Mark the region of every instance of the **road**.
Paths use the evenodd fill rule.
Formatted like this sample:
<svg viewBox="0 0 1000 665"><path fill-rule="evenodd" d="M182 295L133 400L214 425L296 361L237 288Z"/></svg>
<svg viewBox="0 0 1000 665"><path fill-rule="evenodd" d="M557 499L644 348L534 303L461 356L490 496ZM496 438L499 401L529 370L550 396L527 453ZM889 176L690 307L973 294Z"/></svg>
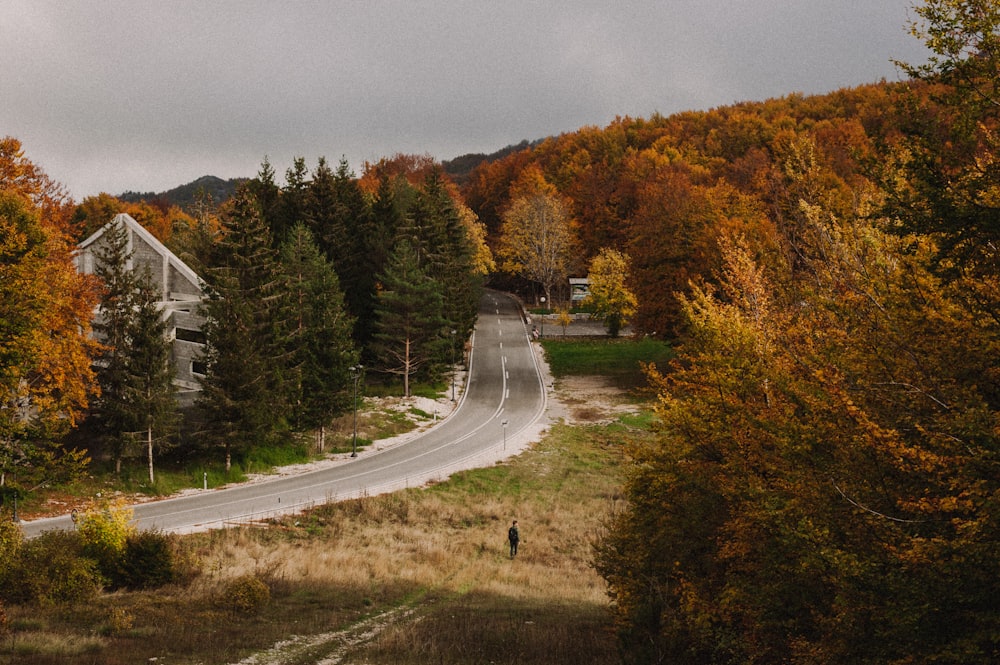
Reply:
<svg viewBox="0 0 1000 665"><path fill-rule="evenodd" d="M542 376L517 302L508 295L487 291L482 298L469 361L468 380L457 409L437 426L411 441L378 451L363 450L344 464L263 482L203 491L132 506L137 528L182 533L218 528L297 512L325 503L419 486L433 480L443 479L455 471L486 465L506 456L507 449L533 429L545 412L546 398ZM69 515L22 522L25 535L31 537L46 530L70 529L73 525Z"/></svg>

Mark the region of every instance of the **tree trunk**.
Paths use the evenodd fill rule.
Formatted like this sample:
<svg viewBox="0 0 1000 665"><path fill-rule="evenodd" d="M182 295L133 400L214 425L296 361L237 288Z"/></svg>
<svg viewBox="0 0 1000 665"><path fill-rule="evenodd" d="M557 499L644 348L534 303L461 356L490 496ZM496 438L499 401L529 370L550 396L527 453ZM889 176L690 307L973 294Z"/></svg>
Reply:
<svg viewBox="0 0 1000 665"><path fill-rule="evenodd" d="M153 432L151 426L147 428L147 445L148 467L149 484L154 484L153 444Z"/></svg>
<svg viewBox="0 0 1000 665"><path fill-rule="evenodd" d="M408 398L410 395L409 383L411 367L410 366L410 353L411 341L408 337L405 342L404 371L404 397Z"/></svg>

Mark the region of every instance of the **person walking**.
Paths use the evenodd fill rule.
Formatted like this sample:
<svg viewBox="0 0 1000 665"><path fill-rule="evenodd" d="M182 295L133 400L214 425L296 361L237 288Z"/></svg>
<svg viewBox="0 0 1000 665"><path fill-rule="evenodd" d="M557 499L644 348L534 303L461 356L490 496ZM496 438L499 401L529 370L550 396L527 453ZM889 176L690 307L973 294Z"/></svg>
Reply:
<svg viewBox="0 0 1000 665"><path fill-rule="evenodd" d="M510 546L510 558L513 559L517 553L519 541L519 533L517 520L513 520L512 526L508 530L508 539Z"/></svg>

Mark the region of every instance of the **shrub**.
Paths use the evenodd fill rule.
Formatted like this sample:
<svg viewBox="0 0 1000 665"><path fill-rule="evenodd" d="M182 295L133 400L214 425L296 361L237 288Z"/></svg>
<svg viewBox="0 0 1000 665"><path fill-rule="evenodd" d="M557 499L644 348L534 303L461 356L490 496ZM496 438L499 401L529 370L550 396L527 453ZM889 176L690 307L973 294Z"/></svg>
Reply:
<svg viewBox="0 0 1000 665"><path fill-rule="evenodd" d="M127 538L114 581L115 586L126 587L132 589L145 589L156 588L173 582L177 576L175 551L171 539L161 532L151 531L143 531L130 534Z"/></svg>
<svg viewBox="0 0 1000 665"><path fill-rule="evenodd" d="M133 512L122 499L95 504L84 511L78 522L77 531L86 554L96 560L101 570L109 580L114 580L129 537L135 532L135 527L131 523Z"/></svg>
<svg viewBox="0 0 1000 665"><path fill-rule="evenodd" d="M65 603L89 600L96 596L102 585L102 577L94 561L84 555L79 537L73 532L49 531L36 538L24 542L4 577L0 592L4 600L15 603Z"/></svg>
<svg viewBox="0 0 1000 665"><path fill-rule="evenodd" d="M3 520L0 515L0 578L3 578L3 571L7 569L17 555L23 541L23 533L19 525L11 521Z"/></svg>
<svg viewBox="0 0 1000 665"><path fill-rule="evenodd" d="M135 618L133 613L123 607L111 607L107 617L107 624L101 632L106 635L118 636L127 634L134 628Z"/></svg>
<svg viewBox="0 0 1000 665"><path fill-rule="evenodd" d="M6 637L10 630L8 618L2 601L0 601L0 639Z"/></svg>
<svg viewBox="0 0 1000 665"><path fill-rule="evenodd" d="M270 591L267 585L257 577L253 575L245 575L228 582L224 588L221 601L224 607L233 613L251 615L258 613L270 603Z"/></svg>

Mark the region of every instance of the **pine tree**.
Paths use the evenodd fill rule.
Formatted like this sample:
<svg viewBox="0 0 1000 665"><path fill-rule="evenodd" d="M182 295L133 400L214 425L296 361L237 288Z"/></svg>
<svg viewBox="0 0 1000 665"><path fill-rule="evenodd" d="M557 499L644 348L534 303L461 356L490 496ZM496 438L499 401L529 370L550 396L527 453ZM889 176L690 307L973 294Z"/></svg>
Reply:
<svg viewBox="0 0 1000 665"><path fill-rule="evenodd" d="M422 189L417 192L407 213L397 232L397 238L409 242L415 250L420 267L442 286L443 312L447 328L456 330L463 338L469 334L474 324L478 305L481 276L475 269L475 257L468 229L438 172L433 171L426 178Z"/></svg>
<svg viewBox="0 0 1000 665"><path fill-rule="evenodd" d="M447 322L443 315L443 301L440 284L424 271L411 244L403 238L395 248L385 272L379 277L383 287L376 303L376 325L372 348L382 371L402 377L404 385L404 396L410 396L410 379L417 376L433 379L439 362L448 347L449 340L446 334Z"/></svg>
<svg viewBox="0 0 1000 665"><path fill-rule="evenodd" d="M375 288L374 276L378 273L375 258L379 254L376 245L380 237L374 225L370 205L345 159L341 159L336 171L331 171L324 158L320 158L309 192L307 210L317 242L333 266L340 280L349 310L356 320L355 339L360 341L366 336L371 324L372 300Z"/></svg>
<svg viewBox="0 0 1000 665"><path fill-rule="evenodd" d="M281 191L275 180L275 171L266 155L262 163L256 179L249 182L247 186L260 207L261 214L273 237L277 235L281 223L278 218L280 214L279 207L279 202Z"/></svg>
<svg viewBox="0 0 1000 665"><path fill-rule="evenodd" d="M208 436L223 447L228 471L234 453L268 442L282 426L286 403L287 312L285 287L271 239L255 200L246 188L241 188L222 217L223 229L217 252L221 262L208 271L209 298L204 308L207 320L205 328L207 373L199 402L206 418Z"/></svg>
<svg viewBox="0 0 1000 665"><path fill-rule="evenodd" d="M108 227L103 238L104 244L96 254L97 262L96 273L104 285L99 307L100 316L94 327L101 338L104 350L98 361L97 373L101 394L94 407L91 418L98 435L107 447L113 459L116 474L120 473L123 459L141 435L145 441L150 482L153 483L153 434L163 437L176 418L172 367L170 363L170 347L166 337L166 326L157 307L157 294L148 273L136 274L132 262L127 229L123 223Z"/></svg>
<svg viewBox="0 0 1000 665"><path fill-rule="evenodd" d="M115 224L108 227L103 238L104 244L96 254L95 274L100 278L104 286L99 305L99 317L93 328L102 341L103 350L97 364L97 377L102 393L95 405L92 416L99 437L107 447L115 466L116 474L120 473L122 461L134 433L138 428L129 405L129 334L135 308L137 282L131 268L131 254L129 250L128 232L124 224Z"/></svg>
<svg viewBox="0 0 1000 665"><path fill-rule="evenodd" d="M138 431L142 433L145 443L149 482L154 484L154 443L159 440L161 448L178 416L173 384L174 374L166 326L156 302L157 294L147 272L139 278L136 293L136 304L129 331L130 346L127 372L129 383L128 397Z"/></svg>
<svg viewBox="0 0 1000 665"><path fill-rule="evenodd" d="M264 216L270 228L273 242L277 248L288 238L292 228L299 222L306 221L310 213L308 209L308 202L310 185L309 174L304 157L296 157L291 168L287 169L285 174L286 182L271 212ZM268 211L262 208L263 213Z"/></svg>
<svg viewBox="0 0 1000 665"><path fill-rule="evenodd" d="M308 228L301 223L293 227L289 238L282 248L282 264L288 284L292 325L289 339L291 368L290 376L295 377L294 404L298 427L316 428L318 449L323 451L326 426L330 419L349 408L350 366L357 364L358 359L351 337L353 322L346 310L337 275L319 250Z"/></svg>
<svg viewBox="0 0 1000 665"><path fill-rule="evenodd" d="M477 316L483 276L476 271L475 260L475 248L467 226L463 220L459 208L448 192L439 174L435 171L429 176L425 185L426 196L435 205L442 227L445 250L441 259L442 271L438 278L444 285L445 315L452 329L456 329L463 339L471 333Z"/></svg>
<svg viewBox="0 0 1000 665"><path fill-rule="evenodd" d="M359 346L363 348L370 342L374 333L375 303L377 296L377 276L382 274L386 267L398 232L404 218L403 199L409 198L410 186L403 177L392 181L387 177L382 177L375 197L371 205L372 229L366 241L367 248L366 253L369 268L370 278L366 284L367 292L362 293L361 289L356 289L354 305L357 309L357 321L355 327L355 338ZM407 194L400 196L400 188L405 188Z"/></svg>

